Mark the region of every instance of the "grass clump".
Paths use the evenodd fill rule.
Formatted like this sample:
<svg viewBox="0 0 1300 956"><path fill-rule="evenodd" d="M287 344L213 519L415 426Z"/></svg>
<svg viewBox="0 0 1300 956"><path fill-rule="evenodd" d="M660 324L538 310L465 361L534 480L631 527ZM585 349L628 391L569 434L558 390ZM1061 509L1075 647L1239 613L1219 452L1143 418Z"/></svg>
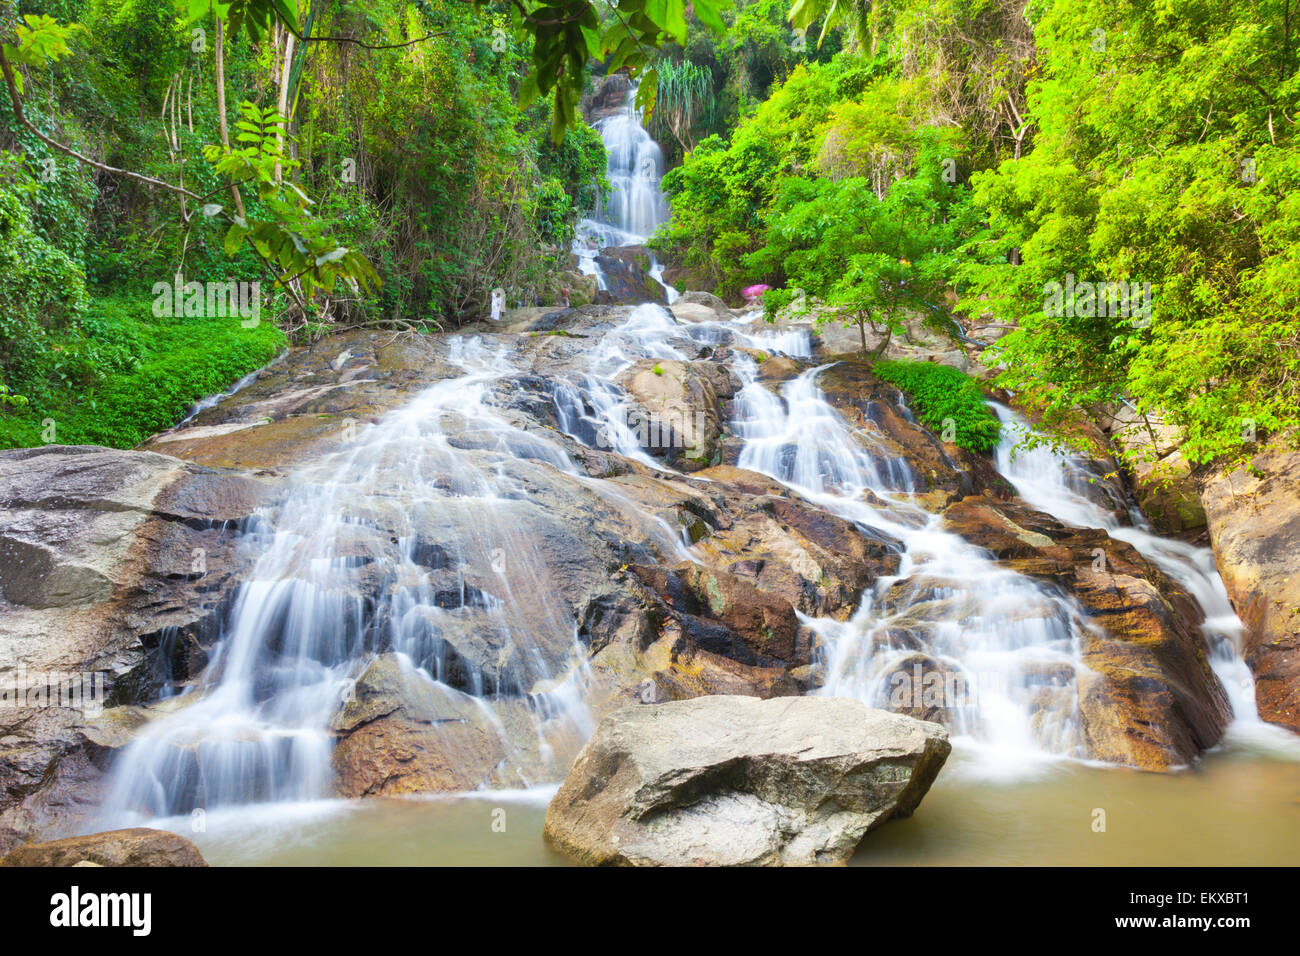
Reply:
<svg viewBox="0 0 1300 956"><path fill-rule="evenodd" d="M53 366L12 388L26 403L0 403L0 448L29 447L45 444L94 444L127 449L179 421L194 402L225 389L246 374L266 364L288 344L284 333L265 318L253 328L244 328L239 318L154 317L150 299L127 297L93 299L77 324L51 351L55 355L77 354L79 361L74 373Z"/></svg>

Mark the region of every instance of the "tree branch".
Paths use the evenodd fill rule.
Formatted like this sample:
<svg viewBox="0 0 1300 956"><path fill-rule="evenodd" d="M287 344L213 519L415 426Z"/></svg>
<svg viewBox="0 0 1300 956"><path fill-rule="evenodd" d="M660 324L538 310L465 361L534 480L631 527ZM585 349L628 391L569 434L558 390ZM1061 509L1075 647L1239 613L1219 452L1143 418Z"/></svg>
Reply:
<svg viewBox="0 0 1300 956"><path fill-rule="evenodd" d="M13 75L13 69L4 54L3 45L0 43L0 71L3 75L15 117L21 125L50 147L86 165L106 173L123 176L153 187L163 189L185 197L198 199L198 195L183 187L156 178L111 166L94 160L52 138L40 130L26 117Z"/></svg>

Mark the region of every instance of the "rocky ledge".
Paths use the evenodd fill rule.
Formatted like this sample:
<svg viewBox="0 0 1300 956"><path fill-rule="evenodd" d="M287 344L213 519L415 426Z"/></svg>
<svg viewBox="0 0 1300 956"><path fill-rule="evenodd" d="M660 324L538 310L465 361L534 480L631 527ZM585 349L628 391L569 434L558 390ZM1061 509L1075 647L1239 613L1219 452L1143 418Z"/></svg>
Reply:
<svg viewBox="0 0 1300 956"><path fill-rule="evenodd" d="M77 866L128 867L160 866L183 867L204 867L208 865L192 842L174 833L148 828L128 828L22 846L0 859L0 867L54 867Z"/></svg>

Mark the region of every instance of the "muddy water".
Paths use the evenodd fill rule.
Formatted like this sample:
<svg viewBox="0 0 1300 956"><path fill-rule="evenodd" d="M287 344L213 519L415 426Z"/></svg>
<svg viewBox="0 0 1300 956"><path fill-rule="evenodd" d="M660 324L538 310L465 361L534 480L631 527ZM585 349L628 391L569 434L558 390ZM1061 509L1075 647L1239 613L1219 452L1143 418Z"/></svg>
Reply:
<svg viewBox="0 0 1300 956"><path fill-rule="evenodd" d="M865 840L852 862L857 865L1016 865L1183 866L1294 865L1300 861L1300 762L1232 751L1208 754L1197 768L1177 774L1163 775L1061 762L1035 778L1001 782L982 781L964 774L961 758L950 764L913 818L891 822ZM1104 810L1104 832L1093 830L1097 810Z"/></svg>
<svg viewBox="0 0 1300 956"><path fill-rule="evenodd" d="M1300 759L1231 744L1207 755L1194 770L1162 776L1060 760L1046 763L1031 775L996 781L982 775L980 763L959 747L914 818L891 822L867 838L851 863L855 865L1294 865L1300 861ZM558 866L567 862L544 844L541 832L549 790L464 797L299 804L207 814L204 832L193 833L190 819L169 821L169 827L193 839L212 865L465 865ZM1097 809L1105 810L1105 832L1094 831Z"/></svg>

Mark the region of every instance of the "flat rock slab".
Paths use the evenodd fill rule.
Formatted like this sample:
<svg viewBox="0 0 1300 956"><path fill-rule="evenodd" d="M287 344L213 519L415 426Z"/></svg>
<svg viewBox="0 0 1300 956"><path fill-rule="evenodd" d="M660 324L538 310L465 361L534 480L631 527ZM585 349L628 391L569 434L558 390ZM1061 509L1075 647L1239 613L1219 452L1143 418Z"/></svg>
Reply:
<svg viewBox="0 0 1300 956"><path fill-rule="evenodd" d="M848 860L863 835L891 818L913 813L951 751L946 732L940 725L869 708L856 700L824 697L760 698L718 695L656 705L633 705L608 714L599 725L548 808L544 834L555 847L583 863L595 865L788 865L839 864Z"/></svg>
<svg viewBox="0 0 1300 956"><path fill-rule="evenodd" d="M165 831L148 828L128 828L28 845L15 850L0 859L0 867L62 867L88 864L109 867L171 866L190 867L206 867L206 863L193 843L184 837Z"/></svg>

